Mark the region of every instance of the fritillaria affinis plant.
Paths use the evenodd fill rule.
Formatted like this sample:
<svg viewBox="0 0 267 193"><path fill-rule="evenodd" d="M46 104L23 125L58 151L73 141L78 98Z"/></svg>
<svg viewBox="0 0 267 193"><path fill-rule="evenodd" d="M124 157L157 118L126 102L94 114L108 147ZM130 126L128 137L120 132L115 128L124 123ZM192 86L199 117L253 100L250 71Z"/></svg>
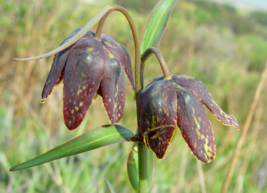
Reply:
<svg viewBox="0 0 267 193"><path fill-rule="evenodd" d="M171 75L160 52L154 47L158 45L166 27L168 20L177 0L160 0L153 10L141 37L141 44L132 18L124 8L114 5L105 7L101 10L82 28L75 29L62 43L59 47L45 54L36 57L20 59L14 58L14 60L32 60L54 55L54 60L42 93L43 101L51 93L53 88L63 80L64 85L63 94L63 113L66 126L71 130L77 128L84 118L93 99L97 94L101 96L111 124L94 129L76 138L37 157L11 168L11 172L38 165L57 159L102 147L110 144L131 141L135 143L133 150L130 154L127 166L128 175L133 188L139 192L147 192L152 183L153 173L153 156L149 148L155 153L158 158L163 158L178 125L185 140L196 157L203 162L208 162L215 158L215 145L213 139L213 133L206 115L204 105L224 124L239 127L235 118L225 113L215 102L201 80L184 75ZM127 18L133 34L135 50L135 85L133 78L130 56L125 48L106 34L102 34L102 29L108 15L114 11L119 11ZM124 70L128 78L136 97L137 117L138 127L135 134L126 128L117 124L123 115L125 99L125 85ZM164 76L156 78L143 89L144 64L152 53L156 55L162 68ZM96 33L89 30L100 20Z"/></svg>

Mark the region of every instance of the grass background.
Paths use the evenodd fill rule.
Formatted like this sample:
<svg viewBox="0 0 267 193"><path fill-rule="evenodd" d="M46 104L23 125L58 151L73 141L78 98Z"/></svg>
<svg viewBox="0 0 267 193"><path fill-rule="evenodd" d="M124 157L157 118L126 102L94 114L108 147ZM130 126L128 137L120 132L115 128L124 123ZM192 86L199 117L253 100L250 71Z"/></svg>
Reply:
<svg viewBox="0 0 267 193"><path fill-rule="evenodd" d="M73 131L68 131L64 124L62 113L62 83L55 88L44 104L40 103L42 89L52 62L52 57L30 62L15 62L10 60L11 57L30 57L44 53L58 46L67 35L77 27L81 27L98 11L106 4L119 4L128 8L138 29L140 35L156 0L146 1L96 1L82 0L78 1L28 0L0 0L0 188L0 192L102 192L106 192L105 178L109 180L117 192L133 192L127 176L126 163L132 144L128 143L113 145L79 155L59 160L29 169L10 173L9 169L13 166L39 155L60 144L100 125L107 124L108 120L100 96L95 100L91 106L85 119L79 128ZM159 48L165 58L172 74L187 74L201 79L205 83L217 103L228 113L236 117L242 129L250 108L257 85L264 67L267 54L267 35L266 12L250 12L208 2L202 1L185 1L179 0L173 12ZM264 91L258 103L254 117L238 160L230 186L229 192L267 192L266 186L267 180L267 144L266 140L267 132L267 110L266 105L267 97ZM201 192L201 186L197 162L178 131L175 139L169 147L164 159L155 161L155 175L151 192ZM210 163L202 165L207 192L220 192L234 149L241 133L234 128L221 125L212 114L208 112L208 116L212 124L217 150L216 159ZM126 20L120 13L113 13L108 17L103 30L127 48L133 60L134 52L132 35ZM134 95L127 81L126 106L123 119L119 122L134 132L137 128ZM147 64L145 70L145 84L162 73L154 56Z"/></svg>

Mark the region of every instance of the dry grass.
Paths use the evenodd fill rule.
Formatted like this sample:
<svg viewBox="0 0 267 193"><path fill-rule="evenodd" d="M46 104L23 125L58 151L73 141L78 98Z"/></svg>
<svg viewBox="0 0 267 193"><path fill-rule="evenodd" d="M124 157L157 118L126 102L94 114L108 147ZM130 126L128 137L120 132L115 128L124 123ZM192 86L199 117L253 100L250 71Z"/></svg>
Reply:
<svg viewBox="0 0 267 193"><path fill-rule="evenodd" d="M105 175L118 192L132 192L127 176L125 160L131 148L131 144L116 145L64 159L23 171L11 173L8 170L11 166L32 158L86 131L108 122L100 97L91 105L85 120L77 130L68 131L63 122L62 109L62 84L55 88L44 104L40 103L42 89L52 61L52 57L30 62L15 62L10 60L11 57L30 57L46 52L58 46L61 42L72 30L85 24L89 18L100 9L101 5L88 5L75 0L68 3L57 1L12 0L0 7L0 51L0 159L0 192L105 192ZM223 184L223 178L227 173L234 149L241 135L246 137L241 143L229 187L229 192L267 192L258 184L263 180L264 185L264 177L258 177L260 172L267 176L267 164L263 161L267 154L266 137L267 113L266 104L267 98L264 94L258 100L258 106L254 105L255 117L250 109L251 103L260 79L260 73L248 70L249 58L240 50L239 37L228 28L221 28L215 24L198 22L198 15L191 16L199 11L193 4L180 2L176 6L159 48L164 56L172 74L186 74L197 77L203 80L209 89L217 103L227 112L237 118L241 127L241 132L221 125L211 113L207 114L211 121L217 147L217 158L209 164L199 166L178 131L174 141L169 147L164 159L155 161L155 175L154 182L151 192L202 192L217 192L221 191ZM118 13L114 13L107 20L104 30L126 47L134 58L132 36L126 20ZM136 127L135 102L128 82L125 115L120 123L135 132ZM156 59L152 58L147 64L145 70L145 84L156 76L161 75L160 67L156 63ZM148 15L140 15L132 10L131 13L140 33ZM251 123L247 124L246 117L250 111ZM264 91L267 82L262 83ZM198 174L200 170L200 179Z"/></svg>

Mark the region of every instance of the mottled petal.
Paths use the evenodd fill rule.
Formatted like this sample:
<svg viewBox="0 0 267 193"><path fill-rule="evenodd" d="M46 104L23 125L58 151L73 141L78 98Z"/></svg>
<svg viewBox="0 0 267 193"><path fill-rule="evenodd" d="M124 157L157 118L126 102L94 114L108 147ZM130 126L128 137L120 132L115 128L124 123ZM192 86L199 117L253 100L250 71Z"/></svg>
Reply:
<svg viewBox="0 0 267 193"><path fill-rule="evenodd" d="M123 66L129 81L131 86L132 86L132 89L135 90L134 85L134 81L133 76L131 63L130 56L128 52L125 47L114 40L108 35L106 34L102 34L101 36L103 43L107 49L115 55L120 61L122 65Z"/></svg>
<svg viewBox="0 0 267 193"><path fill-rule="evenodd" d="M45 99L51 93L53 88L59 83L60 83L63 78L63 71L65 64L66 61L69 54L69 49L67 49L59 53L54 56L53 63L48 76L42 92L42 99Z"/></svg>
<svg viewBox="0 0 267 193"><path fill-rule="evenodd" d="M111 122L111 124L117 123L122 117L124 111L125 99L125 79L124 75L123 68L120 62L112 53L107 50L106 49L107 53L106 55L105 70L104 75L102 80L100 86L101 91L97 92L103 97L103 102L106 109L106 111Z"/></svg>
<svg viewBox="0 0 267 193"><path fill-rule="evenodd" d="M177 100L175 90L171 83L167 80L162 80L148 86L141 90L138 96L138 104L139 128L143 141L147 148L150 147L156 154L158 158L163 158L172 137L174 133L176 125L177 113Z"/></svg>
<svg viewBox="0 0 267 193"><path fill-rule="evenodd" d="M99 87L100 82L103 76L105 66L104 65L103 53L105 52L101 43L93 38L81 40L76 43L76 45L71 48L64 72L64 77L63 104L63 108L64 118L66 126L70 129L74 129L79 126L83 119L94 97L96 92Z"/></svg>
<svg viewBox="0 0 267 193"><path fill-rule="evenodd" d="M151 81L148 85L154 84L155 83L159 81L164 79L164 76L160 75L162 76L158 76Z"/></svg>
<svg viewBox="0 0 267 193"><path fill-rule="evenodd" d="M42 92L42 99L45 99L52 91L53 87L59 83L63 78L63 71L65 64L66 61L69 54L70 47L58 53L54 56L53 62L48 76ZM61 45L67 42L67 40L74 36L75 35L81 29L77 28L61 43Z"/></svg>
<svg viewBox="0 0 267 193"><path fill-rule="evenodd" d="M205 163L209 162L215 158L215 148L212 130L203 105L195 95L189 90L180 86L173 82L174 87L176 88L177 100L177 124L181 131L182 135L196 157L200 160Z"/></svg>
<svg viewBox="0 0 267 193"><path fill-rule="evenodd" d="M232 116L225 113L217 104L212 97L205 85L201 80L185 75L174 75L176 76L172 76L172 81L180 85L181 86L186 88L193 92L202 103L206 105L206 106L217 118L221 122L226 125L230 125L234 126L239 129L240 127L236 119Z"/></svg>
<svg viewBox="0 0 267 193"><path fill-rule="evenodd" d="M69 51L75 44L74 45L58 53L54 56L53 62L48 76L44 87L42 93L42 99L45 99L52 91L53 87L59 83L63 79L64 67L69 54ZM76 28L61 44L61 45L65 43L71 38L79 32L81 28ZM93 36L95 34L91 31L90 31L83 37L87 37L88 38Z"/></svg>

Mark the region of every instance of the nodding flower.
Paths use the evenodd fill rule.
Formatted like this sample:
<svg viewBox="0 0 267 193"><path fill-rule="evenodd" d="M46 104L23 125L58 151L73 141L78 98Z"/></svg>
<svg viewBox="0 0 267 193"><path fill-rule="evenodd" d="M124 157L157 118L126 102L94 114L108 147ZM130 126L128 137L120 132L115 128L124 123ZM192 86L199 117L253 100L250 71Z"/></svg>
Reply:
<svg viewBox="0 0 267 193"><path fill-rule="evenodd" d="M227 114L216 104L208 90L202 81L196 78L190 77L186 75L175 75L165 80L163 76L155 78L151 83L141 90L138 96L138 104L139 128L142 140L146 147L152 149L158 158L163 158L164 155L170 142L174 136L176 127L178 126L185 140L196 158L205 163L209 162L215 158L215 145L210 123L207 117L203 104L216 116L219 121L226 125L231 125L239 128L237 121L234 117Z"/></svg>
<svg viewBox="0 0 267 193"><path fill-rule="evenodd" d="M52 92L53 87L63 80L64 87L63 90L63 111L65 123L68 129L74 129L78 127L84 118L96 94L102 95L104 105L111 124L117 123L122 117L124 111L125 101L125 81L124 70L134 91L134 83L131 64L130 57L126 49L106 34L102 34L100 38L94 38L95 32L89 31L84 37L68 48L56 54L54 57L53 63L42 92L42 99L46 99L48 95ZM80 31L80 27L71 33L62 43L63 44L67 42L67 41Z"/></svg>

